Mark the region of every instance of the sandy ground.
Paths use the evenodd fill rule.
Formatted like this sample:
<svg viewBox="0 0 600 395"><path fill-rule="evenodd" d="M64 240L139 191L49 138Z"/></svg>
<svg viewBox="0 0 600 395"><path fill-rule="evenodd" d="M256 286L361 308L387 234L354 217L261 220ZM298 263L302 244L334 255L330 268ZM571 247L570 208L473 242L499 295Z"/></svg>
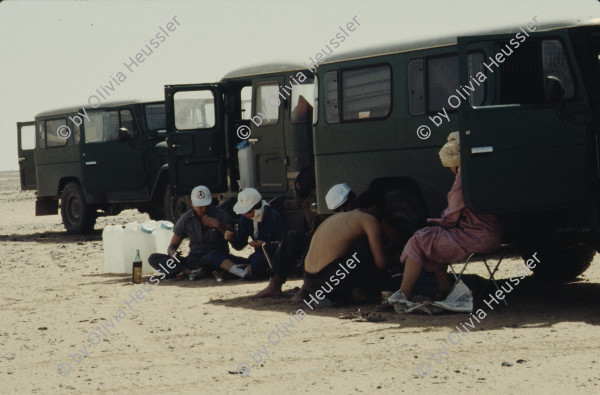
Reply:
<svg viewBox="0 0 600 395"><path fill-rule="evenodd" d="M354 308L316 310L288 304L286 299L252 301L248 297L266 285L232 280L220 286L212 279L176 282L163 281L151 289L131 284L129 275L104 275L101 230L104 225L147 220L147 216L130 210L116 217L100 218L92 235L68 237L63 230L60 216L34 217L34 192L19 192L18 173L0 173L0 275L0 393L19 393L275 393L453 393L600 393L600 267L598 255L580 281L561 286L535 283L526 278L509 294L510 307L481 305L487 316L473 323L474 329L463 335L450 335L456 326L469 321L470 315L462 314L402 316L384 312L385 321L376 323L339 320L338 315ZM521 260L510 260L501 268L499 279L514 276ZM286 283L284 291L300 285L299 280ZM483 274L482 265L476 264L469 272ZM235 372L245 365L244 378ZM300 307L307 315L295 315ZM374 306L365 305L362 310L373 310ZM130 301L136 292L140 301Z"/></svg>

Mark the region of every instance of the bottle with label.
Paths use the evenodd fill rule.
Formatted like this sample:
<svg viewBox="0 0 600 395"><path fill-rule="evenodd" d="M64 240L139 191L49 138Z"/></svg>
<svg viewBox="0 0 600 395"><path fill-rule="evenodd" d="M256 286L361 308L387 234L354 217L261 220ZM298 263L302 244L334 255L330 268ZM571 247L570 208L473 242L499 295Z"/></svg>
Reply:
<svg viewBox="0 0 600 395"><path fill-rule="evenodd" d="M142 261L140 257L140 256L139 248L136 253L136 256L133 262L132 282L135 284L141 284L142 280Z"/></svg>

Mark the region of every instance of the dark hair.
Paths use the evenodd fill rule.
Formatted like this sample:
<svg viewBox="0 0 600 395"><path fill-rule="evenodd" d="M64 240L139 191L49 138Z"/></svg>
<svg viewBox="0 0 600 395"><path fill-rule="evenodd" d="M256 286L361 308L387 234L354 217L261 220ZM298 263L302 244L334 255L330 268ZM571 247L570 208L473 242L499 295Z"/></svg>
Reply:
<svg viewBox="0 0 600 395"><path fill-rule="evenodd" d="M350 204L354 205L354 200L356 199L356 195L354 191L351 190L348 194L346 201L340 206L334 210L333 211L337 213L338 211L339 213L342 209L346 209Z"/></svg>

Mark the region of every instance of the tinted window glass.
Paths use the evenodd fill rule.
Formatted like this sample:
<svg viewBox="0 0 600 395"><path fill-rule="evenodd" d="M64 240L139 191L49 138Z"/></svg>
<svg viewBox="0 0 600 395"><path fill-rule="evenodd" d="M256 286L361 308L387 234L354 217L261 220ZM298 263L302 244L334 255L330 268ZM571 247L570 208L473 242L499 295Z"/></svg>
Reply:
<svg viewBox="0 0 600 395"><path fill-rule="evenodd" d="M130 110L122 110L119 112L120 118L120 128L126 128L129 132L131 138L137 138L138 134L137 128L134 121L132 114Z"/></svg>
<svg viewBox="0 0 600 395"><path fill-rule="evenodd" d="M485 86L487 79L482 78L485 76L484 55L482 52L477 52L468 55L468 59L469 79L465 85L461 89L464 95L469 96L470 104L473 106L478 106L482 105L485 99ZM483 83L477 79L478 74Z"/></svg>
<svg viewBox="0 0 600 395"><path fill-rule="evenodd" d="M146 120L149 130L153 131L160 130L166 130L166 125L165 104L153 104L151 105L146 105L145 108Z"/></svg>
<svg viewBox="0 0 600 395"><path fill-rule="evenodd" d="M551 76L558 78L562 83L564 90L564 98L566 99L573 98L575 94L575 86L572 75L569 68L566 55L560 40L544 40L542 43L543 70L544 80Z"/></svg>
<svg viewBox="0 0 600 395"><path fill-rule="evenodd" d="M391 106L391 70L389 66L385 65L354 70L342 71L342 100L343 120L351 120L386 117L389 114Z"/></svg>
<svg viewBox="0 0 600 395"><path fill-rule="evenodd" d="M442 108L447 107L447 111L454 108L448 105L448 98L452 95L456 95L456 90L459 86L458 57L456 56L450 56L428 59L427 63L428 95L428 112L436 112L442 110Z"/></svg>

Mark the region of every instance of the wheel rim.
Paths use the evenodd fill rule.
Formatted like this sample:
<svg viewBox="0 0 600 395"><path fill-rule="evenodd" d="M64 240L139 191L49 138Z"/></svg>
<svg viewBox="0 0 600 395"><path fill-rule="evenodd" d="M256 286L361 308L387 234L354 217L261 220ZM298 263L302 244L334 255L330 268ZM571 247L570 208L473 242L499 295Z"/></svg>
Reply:
<svg viewBox="0 0 600 395"><path fill-rule="evenodd" d="M71 223L76 223L81 217L82 212L82 208L81 201L75 196L70 196L67 200L67 217Z"/></svg>

